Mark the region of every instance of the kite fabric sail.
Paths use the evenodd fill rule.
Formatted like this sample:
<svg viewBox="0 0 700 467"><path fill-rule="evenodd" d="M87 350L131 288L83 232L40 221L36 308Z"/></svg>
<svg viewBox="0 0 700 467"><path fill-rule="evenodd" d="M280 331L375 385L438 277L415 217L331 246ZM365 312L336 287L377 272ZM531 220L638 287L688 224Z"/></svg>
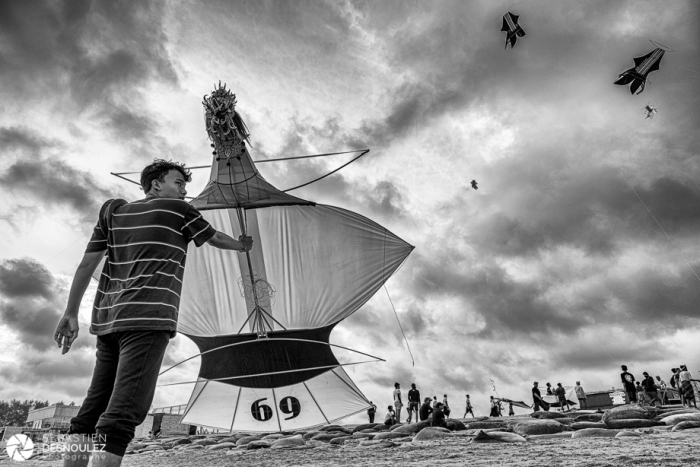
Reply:
<svg viewBox="0 0 700 467"><path fill-rule="evenodd" d="M414 248L378 224L354 212L301 199L277 189L264 179L255 166L246 147L247 129L235 109L235 95L220 85L211 95L204 98L207 131L215 149L209 185L192 202L213 227L235 238L242 234L253 236L255 246L248 254L225 251L208 246L189 248L177 330L197 343L201 353L200 373L181 422L236 431L265 432L291 430L328 423L366 410L370 402L350 379L333 353L329 338L334 326L361 308L400 266Z"/></svg>
<svg viewBox="0 0 700 467"><path fill-rule="evenodd" d="M504 51L507 47L510 42L511 48L513 48L517 41L517 37L522 37L526 35L525 31L522 28L518 23L519 16L513 14L507 11L503 16L502 28L501 31L506 32L505 45Z"/></svg>
<svg viewBox="0 0 700 467"><path fill-rule="evenodd" d="M513 406L518 407L525 409L532 409L532 405L529 405L522 401L517 401L506 398L495 398L495 400L508 404L512 404Z"/></svg>
<svg viewBox="0 0 700 467"><path fill-rule="evenodd" d="M641 57L634 58L634 62L635 66L621 73L614 84L619 85L630 85L630 91L632 95L638 90L637 94L641 94L644 90L649 73L659 70L659 66L662 58L665 52L662 48L658 47L655 50Z"/></svg>

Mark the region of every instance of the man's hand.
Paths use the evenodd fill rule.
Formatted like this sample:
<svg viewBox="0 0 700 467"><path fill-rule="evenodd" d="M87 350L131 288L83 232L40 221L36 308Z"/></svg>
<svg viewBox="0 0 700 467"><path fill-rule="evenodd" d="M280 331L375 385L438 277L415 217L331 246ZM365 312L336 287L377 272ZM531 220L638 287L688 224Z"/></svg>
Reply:
<svg viewBox="0 0 700 467"><path fill-rule="evenodd" d="M66 354L70 349L73 343L78 336L79 330L78 317L64 315L58 323L54 337L54 339L57 343L59 348L63 347L62 350L62 354Z"/></svg>
<svg viewBox="0 0 700 467"><path fill-rule="evenodd" d="M244 235L240 235L238 239L242 244L243 244L244 248L241 252L246 252L250 251L253 247L253 238L250 236Z"/></svg>

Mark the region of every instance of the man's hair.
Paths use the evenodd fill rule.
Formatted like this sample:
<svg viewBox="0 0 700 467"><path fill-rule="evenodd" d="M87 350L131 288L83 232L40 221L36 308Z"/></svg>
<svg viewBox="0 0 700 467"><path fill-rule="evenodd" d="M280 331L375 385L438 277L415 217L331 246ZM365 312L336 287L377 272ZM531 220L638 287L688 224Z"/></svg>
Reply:
<svg viewBox="0 0 700 467"><path fill-rule="evenodd" d="M397 382L396 381L394 385L395 387L396 388L397 388L401 385Z"/></svg>
<svg viewBox="0 0 700 467"><path fill-rule="evenodd" d="M415 383L412 383L411 386L414 390L416 387Z"/></svg>
<svg viewBox="0 0 700 467"><path fill-rule="evenodd" d="M625 365L621 365L621 368L623 371L627 371L627 366Z"/></svg>
<svg viewBox="0 0 700 467"><path fill-rule="evenodd" d="M190 170L186 168L184 164L171 161L167 161L163 159L155 159L152 163L146 166L141 173L140 183L143 190L147 193L151 189L153 180L164 181L164 177L172 170L176 170L180 172L188 184L191 180L191 174Z"/></svg>

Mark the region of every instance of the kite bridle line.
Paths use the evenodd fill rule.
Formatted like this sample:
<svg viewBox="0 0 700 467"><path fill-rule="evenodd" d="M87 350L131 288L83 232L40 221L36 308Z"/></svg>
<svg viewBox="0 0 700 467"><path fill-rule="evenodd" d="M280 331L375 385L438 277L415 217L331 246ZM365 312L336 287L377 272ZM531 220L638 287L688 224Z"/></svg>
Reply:
<svg viewBox="0 0 700 467"><path fill-rule="evenodd" d="M355 362L348 363L322 366L292 370L287 370L272 372L261 373L250 375L237 376L211 379L201 379L193 381L170 383L159 385L159 387L180 385L189 384L195 384L201 382L220 382L248 378L252 378L282 374L286 374L307 371L336 368L340 367L357 365L367 363L373 363L377 360L369 360L365 361Z"/></svg>

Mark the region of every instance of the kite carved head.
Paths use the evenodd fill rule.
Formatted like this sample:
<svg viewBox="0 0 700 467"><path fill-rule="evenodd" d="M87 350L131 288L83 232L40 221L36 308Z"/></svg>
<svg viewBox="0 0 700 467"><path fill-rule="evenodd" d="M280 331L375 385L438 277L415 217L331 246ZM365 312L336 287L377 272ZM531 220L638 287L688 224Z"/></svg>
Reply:
<svg viewBox="0 0 700 467"><path fill-rule="evenodd" d="M202 102L205 112L205 124L208 135L215 149L214 154L218 156L217 160L223 159L240 158L245 151L245 141L248 140L249 134L245 124L235 109L237 102L235 95L219 82L218 86L209 96L205 95Z"/></svg>

